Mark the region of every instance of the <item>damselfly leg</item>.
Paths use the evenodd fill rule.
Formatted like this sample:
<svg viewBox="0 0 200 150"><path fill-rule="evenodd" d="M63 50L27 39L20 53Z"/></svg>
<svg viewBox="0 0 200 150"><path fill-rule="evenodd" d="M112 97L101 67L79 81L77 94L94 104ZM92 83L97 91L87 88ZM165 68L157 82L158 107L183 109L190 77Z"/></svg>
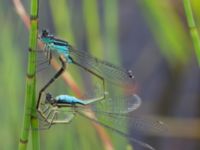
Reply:
<svg viewBox="0 0 200 150"><path fill-rule="evenodd" d="M66 63L64 61L60 56L59 59L61 63L61 67L52 78L48 81L44 87L40 90L37 103L36 107L38 111L38 112L42 114L41 110L40 109L41 97L43 93L56 79L64 72L66 67Z"/></svg>
<svg viewBox="0 0 200 150"><path fill-rule="evenodd" d="M43 30L39 38L43 44L45 44L46 49L47 49L52 52L52 51L58 54L59 55L63 55L69 63L75 64L88 69L94 73L97 74L107 81L110 82L124 86L132 87L134 82L134 77L131 70L127 70L120 67L114 65L110 63L91 56L87 53L82 51L77 50L66 41L57 38L50 34L47 30Z"/></svg>
<svg viewBox="0 0 200 150"><path fill-rule="evenodd" d="M48 67L51 63L52 57L53 59L52 55L53 51L52 51L47 47L49 46L44 45L43 48L39 48L38 46L38 48L33 50L31 49L28 50L33 51L37 53L38 54L37 57L37 73L42 71L48 68Z"/></svg>
<svg viewBox="0 0 200 150"><path fill-rule="evenodd" d="M125 103L128 104L123 107L115 105L115 110L110 107L106 109L102 109L97 105L104 103L112 103L112 101L115 101L115 98L112 99L107 100L101 99L88 99L86 100L78 99L72 96L68 95L61 95L54 97L49 93L46 94L46 100L45 98L46 103L52 106L51 110L46 114L46 121L50 123L51 125L55 124L70 123L63 120L58 116L62 111L67 113L65 115L71 112L75 116L76 114L81 116L118 134L124 137L129 139L139 145L148 149L153 150L154 150L154 148L144 142L140 141L135 138L128 132L127 127L127 121L130 122L130 125L136 127L136 129L147 131L159 131L157 132L163 131L164 128L163 128L162 124L158 121L147 119L143 119L139 117L135 116L128 116L128 115L139 107L141 103L141 99L136 95L133 95L128 97L124 97ZM72 118L67 121L72 121L73 118ZM120 98L121 97L116 97L116 98Z"/></svg>
<svg viewBox="0 0 200 150"><path fill-rule="evenodd" d="M61 117L60 113L61 114L60 108L56 108L53 106L48 105L44 102L42 102L42 96L45 92L48 87L58 78L60 77L60 76L64 71L66 67L66 63L61 56L59 59L61 63L62 66L61 67L56 73L45 85L39 92L38 100L37 105L37 109L39 113L43 118L43 119L49 123L53 123L53 124L58 123L67 123L70 121L67 119L63 119L65 121L62 121L62 119L58 119L56 120L54 117L49 117L52 116L57 116L58 113ZM103 91L102 95L101 95L93 100L101 100L106 98L104 97L108 94L105 92L105 88L104 79L102 77L97 74L92 72L90 69L86 68L80 64L73 62L75 63L80 67L84 69L86 71L95 76L101 81L102 81ZM59 109L59 114L57 110L57 109ZM65 111L62 111L62 115L63 113ZM49 121L49 118L52 118L50 119ZM53 120L52 122L50 120ZM60 105L59 107L61 107Z"/></svg>
<svg viewBox="0 0 200 150"><path fill-rule="evenodd" d="M62 65L60 69L47 83L44 87L40 90L37 104L37 109L39 109L40 100L43 92L58 78L60 77L60 76L64 71L66 67L66 63L61 56L60 58L59 56L59 59L61 63L61 65ZM105 82L104 78L100 76L96 73L80 64L80 63L77 62L72 59L72 62L78 66L82 68L86 71L97 77L102 83L104 94L103 93L103 97L104 99L106 95Z"/></svg>

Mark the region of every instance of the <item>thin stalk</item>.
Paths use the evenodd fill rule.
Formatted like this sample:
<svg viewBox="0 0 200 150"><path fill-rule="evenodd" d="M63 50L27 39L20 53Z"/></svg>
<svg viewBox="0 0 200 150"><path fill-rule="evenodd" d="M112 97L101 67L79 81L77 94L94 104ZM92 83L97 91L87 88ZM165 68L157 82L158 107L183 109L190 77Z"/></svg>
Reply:
<svg viewBox="0 0 200 150"><path fill-rule="evenodd" d="M170 1L161 1L153 0L151 1L147 0L143 0L141 1L137 1L141 8L145 17L145 19L150 30L151 31L155 41L158 46L161 53L166 59L169 65L173 68L177 66L181 66L187 63L189 59L189 56L191 56L191 52L188 50L190 49L188 41L188 37L181 20L176 11L171 5ZM140 60L139 57L138 60Z"/></svg>
<svg viewBox="0 0 200 150"><path fill-rule="evenodd" d="M88 46L89 46L88 48L91 54L93 54L97 56L102 59L103 57L103 44L101 36L100 25L100 18L98 13L97 0L84 0L83 3L84 18L86 30Z"/></svg>
<svg viewBox="0 0 200 150"><path fill-rule="evenodd" d="M73 16L71 14L70 7L69 3L70 4L69 0L68 1L64 0L60 0L58 4L57 1L58 0L50 0L50 6L52 14L52 17L56 32L56 35L66 40L71 44L73 45L77 45L76 42L76 38L75 38L72 26L72 18ZM79 83L78 86L81 90L81 88L83 84L82 77L79 75L81 74L79 70L76 68L71 68L70 73L71 75L72 73L75 80L76 78L76 82ZM83 92L81 95L78 95L76 96L83 97ZM72 91L74 91L70 89L69 88L68 93ZM63 19L64 18L66 19Z"/></svg>
<svg viewBox="0 0 200 150"><path fill-rule="evenodd" d="M104 0L104 6L105 10L104 13L105 31L105 35L106 51L104 51L106 59L107 60L112 60L112 63L119 65L120 65L119 47L119 32L118 34L119 28L119 4L118 0L108 1L109 0Z"/></svg>
<svg viewBox="0 0 200 150"><path fill-rule="evenodd" d="M103 43L101 35L100 24L100 16L99 16L97 4L97 0L84 0L83 3L83 13L86 30L88 46L88 48L91 54L95 55L102 59L104 57L103 48ZM102 126L96 126L96 129L104 145L103 145L105 150L113 150L114 148L112 143L111 140L107 134L101 134L106 132L104 130ZM93 82L95 82L94 79Z"/></svg>
<svg viewBox="0 0 200 150"><path fill-rule="evenodd" d="M36 94L35 90L36 86L36 52L33 50L36 49L37 43L38 20L38 0L32 0L31 3L31 10L30 15L31 13L30 22L31 26L29 36L29 44L28 61L28 65L26 79L26 84L25 103L24 114L22 132L21 130L21 135L18 149L21 150L26 150L27 148L29 133L29 131L30 125L35 128L39 127L38 126L38 123L37 118L33 117L31 117L32 115L30 114L34 114L36 113L35 106L35 102ZM38 131L33 131L32 134L32 146L34 150L38 150L39 148L39 135Z"/></svg>
<svg viewBox="0 0 200 150"><path fill-rule="evenodd" d="M107 1L109 0L104 0L104 14L103 19L104 17L105 31L104 35L105 43L105 51L104 49L105 60L112 60L111 62L117 65L120 65L121 63L121 58L119 52L119 1L117 0ZM116 136L113 138L113 142L115 145L117 150L118 149L123 149L127 143L127 140L124 138L119 137L121 136ZM109 88L109 92L110 94L117 93L120 95L123 95L123 89L109 84L108 83L107 88ZM122 99L118 101L123 101L123 99ZM118 103L117 99L116 102L117 103ZM120 106L123 107L123 106L124 105ZM125 124L128 122L124 123Z"/></svg>
<svg viewBox="0 0 200 150"><path fill-rule="evenodd" d="M187 18L188 25L190 30L190 32L194 46L195 50L198 63L199 67L200 65L200 40L197 27L196 26L194 19L192 10L190 0L184 0L183 2L186 16Z"/></svg>

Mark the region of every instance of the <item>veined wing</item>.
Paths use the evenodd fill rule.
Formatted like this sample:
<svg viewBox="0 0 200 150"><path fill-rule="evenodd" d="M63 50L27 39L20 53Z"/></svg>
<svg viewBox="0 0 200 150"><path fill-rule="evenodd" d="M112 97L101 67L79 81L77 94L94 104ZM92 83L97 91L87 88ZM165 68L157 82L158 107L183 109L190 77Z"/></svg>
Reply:
<svg viewBox="0 0 200 150"><path fill-rule="evenodd" d="M140 107L140 106L142 102L139 96L135 94L131 95L121 96L114 97L116 96L112 96L112 98L106 98L91 104L88 104L84 106L76 107L76 109L85 111L90 110L92 110L94 112L99 112L97 111L105 112L109 114L109 113L122 114L126 114L135 110Z"/></svg>
<svg viewBox="0 0 200 150"><path fill-rule="evenodd" d="M110 130L124 137L141 146L151 150L155 150L152 146L133 137L133 135L128 132L128 126L132 129L143 132L144 133L151 133L166 132L167 128L163 122L145 117L137 116L130 116L127 107L121 108L117 107L117 109L116 108L114 112L113 110L103 111L102 109L94 107L91 106L91 109L88 108L76 109L77 113L84 117L85 118ZM136 109L133 109L131 112ZM117 111L118 108L119 111Z"/></svg>
<svg viewBox="0 0 200 150"><path fill-rule="evenodd" d="M103 100L84 107L76 107L77 111L80 111L84 113L90 112L94 112L95 116L99 119L104 122L110 122L111 124L115 124L120 127L124 127L122 125L128 121L130 125L133 129L139 130L146 133L151 132L162 132L166 131L166 127L161 121L155 120L145 117L132 116L129 114L138 108L139 108L142 102L139 96L135 94L135 95L124 96L114 97L109 99L105 99Z"/></svg>
<svg viewBox="0 0 200 150"><path fill-rule="evenodd" d="M129 114L128 112L126 113L116 112L106 111L94 109L92 109L92 111L89 109L78 109L79 112L85 113L87 113L85 114L93 112L98 121L105 122L109 123L110 126L116 126L121 130L127 129L125 128L124 128L126 123L128 122L128 124L131 128L131 129L139 131L143 133L162 133L167 131L167 128L165 124L161 121L152 119L147 117L138 116Z"/></svg>
<svg viewBox="0 0 200 150"><path fill-rule="evenodd" d="M118 125L114 127L112 125L105 122L97 119L98 118L92 117L89 113L89 116L87 113L83 112L79 112L81 111L77 112L79 115L97 124L102 126L103 127L107 128L107 129L116 133L126 138L127 138L133 142L147 149L154 150L156 150L153 147L146 143L139 140L138 140L128 133L127 130L124 130L124 132L121 128L120 129Z"/></svg>
<svg viewBox="0 0 200 150"><path fill-rule="evenodd" d="M84 66L85 67L90 69L107 80L117 84L126 85L124 86L129 86L133 85L134 81L134 77L131 70L129 70L129 71L122 68L116 66L108 62L100 60L94 57L91 57L88 53L77 50L76 50L72 47L70 47L69 52L70 50L70 55L75 62Z"/></svg>
<svg viewBox="0 0 200 150"><path fill-rule="evenodd" d="M113 97L109 99L105 99L101 101L82 107L77 107L76 110L77 111L83 114L93 114L95 117L91 119L96 119L96 121L100 121L102 123L108 123L105 125L107 125L112 128L116 128L120 131L124 133L126 133L127 129L126 127L128 121L128 125L130 125L131 129L136 129L134 130L140 131L144 133L155 133L162 132L166 131L166 126L160 121L138 116L132 116L130 113L139 108L142 102L139 96L135 94L127 96L121 96Z"/></svg>

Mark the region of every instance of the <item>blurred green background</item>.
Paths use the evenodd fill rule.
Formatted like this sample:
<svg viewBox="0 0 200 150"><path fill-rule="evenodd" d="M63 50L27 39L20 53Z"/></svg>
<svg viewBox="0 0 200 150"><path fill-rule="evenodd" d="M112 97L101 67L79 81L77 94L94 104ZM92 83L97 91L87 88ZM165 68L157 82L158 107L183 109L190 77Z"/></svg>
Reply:
<svg viewBox="0 0 200 150"><path fill-rule="evenodd" d="M106 0L44 0L40 1L39 16L39 29L47 28L56 35L66 40L79 49L84 50L88 50L92 55L128 69L133 69L137 81L136 85L137 91L143 101L141 108L134 113L140 115L149 115L164 121L168 125L169 131L155 135L142 135L134 131L129 128L129 132L137 138L150 144L158 150L175 150L179 149L184 150L196 150L200 149L199 117L200 113L199 104L200 95L199 91L200 85L200 73L196 58L195 51L190 36L189 30L186 19L182 0L117 0L110 1ZM12 150L17 149L22 123L24 101L26 69L28 49L28 30L16 12L13 2L11 1L1 1L0 10L0 25L1 29L0 42L0 72L1 76L0 81L0 99L1 97L0 114L1 121L0 128L0 150ZM60 128L54 128L47 131L41 132L41 149L48 150L64 149L71 150L77 150L104 149L102 142L90 122L84 121L79 118L71 124ZM192 8L198 31L200 22L200 1L196 0L191 0ZM118 142L124 139L112 133L114 149L131 149L126 142ZM75 78L83 90L85 88L81 75L76 75ZM23 0L22 3L29 13L30 1ZM136 150L144 149L130 142ZM43 81L39 78L37 82L39 86ZM31 142L27 148L31 150Z"/></svg>

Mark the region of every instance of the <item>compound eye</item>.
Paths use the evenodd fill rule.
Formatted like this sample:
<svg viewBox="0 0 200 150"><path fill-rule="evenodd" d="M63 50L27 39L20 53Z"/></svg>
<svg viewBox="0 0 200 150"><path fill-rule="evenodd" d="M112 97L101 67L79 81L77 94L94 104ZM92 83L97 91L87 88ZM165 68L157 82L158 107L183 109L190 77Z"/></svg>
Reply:
<svg viewBox="0 0 200 150"><path fill-rule="evenodd" d="M53 96L49 93L46 93L46 100L44 101L48 102L51 101L52 97Z"/></svg>
<svg viewBox="0 0 200 150"><path fill-rule="evenodd" d="M49 33L48 30L44 29L42 31L42 37L47 37Z"/></svg>

